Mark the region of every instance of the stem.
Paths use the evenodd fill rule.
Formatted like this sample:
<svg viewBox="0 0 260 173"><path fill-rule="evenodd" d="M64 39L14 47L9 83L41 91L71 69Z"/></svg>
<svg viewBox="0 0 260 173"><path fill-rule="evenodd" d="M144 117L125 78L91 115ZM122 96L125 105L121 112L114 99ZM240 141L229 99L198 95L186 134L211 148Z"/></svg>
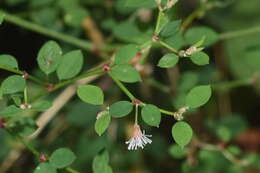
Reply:
<svg viewBox="0 0 260 173"><path fill-rule="evenodd" d="M24 28L41 34L47 36L51 37L55 39L60 40L67 43L81 48L88 51L92 50L93 47L91 43L80 39L57 32L43 27L39 25L32 23L20 18L13 15L7 13L0 10L0 12L3 12L5 15L5 21L19 26Z"/></svg>
<svg viewBox="0 0 260 173"><path fill-rule="evenodd" d="M177 50L166 43L166 42L159 40L159 43L163 46L167 48L173 52L174 53L178 55L178 50Z"/></svg>
<svg viewBox="0 0 260 173"><path fill-rule="evenodd" d="M55 90L65 86L73 83L84 78L95 75L99 75L103 73L103 70L101 69L97 69L95 70L86 72L72 79L64 81L55 85L54 87L54 91Z"/></svg>
<svg viewBox="0 0 260 173"><path fill-rule="evenodd" d="M124 84L118 80L109 72L108 73L109 75L118 86L129 98L132 102L133 101L137 98L124 86ZM161 113L165 113L164 114L173 116L174 112L168 111L163 109L159 109ZM141 102L140 106L144 106L147 105L143 102Z"/></svg>
<svg viewBox="0 0 260 173"><path fill-rule="evenodd" d="M138 122L138 104L136 104L135 107L135 123L137 126Z"/></svg>
<svg viewBox="0 0 260 173"><path fill-rule="evenodd" d="M109 72L108 73L109 75L118 86L130 99L132 102L135 98L136 99L134 95L124 86L122 82L121 82L117 79Z"/></svg>
<svg viewBox="0 0 260 173"><path fill-rule="evenodd" d="M20 70L16 69L3 65L0 64L0 69L6 70L7 71L12 72L16 74L23 75L26 73ZM44 82L43 82L39 79L31 75L27 74L29 79L30 79L35 82L39 84L42 84L43 86Z"/></svg>
<svg viewBox="0 0 260 173"><path fill-rule="evenodd" d="M27 104L28 104L28 100L27 87L25 87L24 92L24 103Z"/></svg>
<svg viewBox="0 0 260 173"><path fill-rule="evenodd" d="M164 15L164 13L163 12L159 10L158 16L157 19L155 31L154 30L155 35L158 35L160 31L158 30L161 28L159 28L161 20L162 15Z"/></svg>
<svg viewBox="0 0 260 173"><path fill-rule="evenodd" d="M248 79L244 79L232 81L228 81L214 84L212 86L213 89L220 90L229 90L233 88L244 86L248 86L252 84L252 79L250 78Z"/></svg>
<svg viewBox="0 0 260 173"><path fill-rule="evenodd" d="M77 171L70 167L68 167L64 169L66 170L66 171L70 173L81 173Z"/></svg>
<svg viewBox="0 0 260 173"><path fill-rule="evenodd" d="M225 40L232 39L238 37L246 36L247 35L254 34L260 32L260 26L256 26L256 27L249 28L236 31L233 31L219 34L220 41L221 40Z"/></svg>

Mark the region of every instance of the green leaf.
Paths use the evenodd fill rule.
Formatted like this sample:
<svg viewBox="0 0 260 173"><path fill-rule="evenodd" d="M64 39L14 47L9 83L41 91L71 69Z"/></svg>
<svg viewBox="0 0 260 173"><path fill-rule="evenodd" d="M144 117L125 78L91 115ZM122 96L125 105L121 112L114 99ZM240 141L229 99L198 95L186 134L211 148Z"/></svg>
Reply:
<svg viewBox="0 0 260 173"><path fill-rule="evenodd" d="M202 85L200 86L194 87L188 94L186 97L186 105L190 107L191 108L196 108L201 106L208 102L211 96L211 89L210 85Z"/></svg>
<svg viewBox="0 0 260 173"><path fill-rule="evenodd" d="M142 109L141 114L142 114L142 118L144 121L146 123L151 126L159 127L159 126L161 119L161 114L159 108L154 105L149 104L145 105Z"/></svg>
<svg viewBox="0 0 260 173"><path fill-rule="evenodd" d="M76 158L75 154L68 148L60 148L56 150L55 150L52 154L49 160L51 165L55 167L56 168L64 168L72 164Z"/></svg>
<svg viewBox="0 0 260 173"><path fill-rule="evenodd" d="M126 0L125 6L127 7L136 8L154 8L156 7L156 3L155 0L143 0L145 1L139 0Z"/></svg>
<svg viewBox="0 0 260 173"><path fill-rule="evenodd" d="M193 133L192 129L189 124L185 123L187 122L180 121L176 123L175 123L172 128L172 135L176 143L182 148L185 146L191 141L192 137L192 133Z"/></svg>
<svg viewBox="0 0 260 173"><path fill-rule="evenodd" d="M3 23L5 15L3 12L0 12L0 25Z"/></svg>
<svg viewBox="0 0 260 173"><path fill-rule="evenodd" d="M92 164L93 173L111 173L113 172L111 167L108 164L109 160L109 156L107 151L103 151L96 156L95 157Z"/></svg>
<svg viewBox="0 0 260 173"><path fill-rule="evenodd" d="M185 148L181 148L179 145L173 144L169 149L169 154L174 158L180 159L184 158L187 154L187 150L186 152Z"/></svg>
<svg viewBox="0 0 260 173"><path fill-rule="evenodd" d="M209 57L206 53L202 52L197 52L193 54L192 54L190 58L193 63L199 65L204 65L209 64Z"/></svg>
<svg viewBox="0 0 260 173"><path fill-rule="evenodd" d="M83 64L83 55L81 51L80 50L76 50L65 54L66 55L63 55L62 59L58 67L57 72L58 77L60 80L67 79L71 78L75 76L79 73L82 68Z"/></svg>
<svg viewBox="0 0 260 173"><path fill-rule="evenodd" d="M114 63L117 64L126 64L135 56L138 51L137 47L135 45L129 44L131 45L127 45L118 50L118 52L116 54Z"/></svg>
<svg viewBox="0 0 260 173"><path fill-rule="evenodd" d="M37 60L38 64L40 68L44 73L48 75L49 74L55 71L60 63L62 56L62 51L59 45L54 41L49 41L43 45L38 53Z"/></svg>
<svg viewBox="0 0 260 173"><path fill-rule="evenodd" d="M38 128L35 121L32 118L28 117L24 117L18 116L8 122L9 124L10 122L10 126L13 127L12 130L13 132L17 133L22 136L28 136L30 135Z"/></svg>
<svg viewBox="0 0 260 173"><path fill-rule="evenodd" d="M44 100L42 100L37 102L36 102L32 104L32 109L38 111L45 111L51 107L52 105L52 103L48 101Z"/></svg>
<svg viewBox="0 0 260 173"><path fill-rule="evenodd" d="M77 90L77 94L81 100L87 103L95 105L99 105L103 104L104 100L104 96L103 92L99 87L92 85L83 85L79 86Z"/></svg>
<svg viewBox="0 0 260 173"><path fill-rule="evenodd" d="M123 117L127 115L131 112L133 108L133 104L131 102L125 101L120 101L118 102L117 102L111 105L109 111L110 115L113 117L120 118L118 117Z"/></svg>
<svg viewBox="0 0 260 173"><path fill-rule="evenodd" d="M188 30L185 34L185 38L188 43L192 45L197 43L200 40L204 38L206 39L202 45L203 46L209 46L213 44L219 40L219 38L218 33L217 33L213 30L210 28L201 26L199 27L194 27Z"/></svg>
<svg viewBox="0 0 260 173"><path fill-rule="evenodd" d="M176 55L172 53L169 53L165 55L159 60L157 67L158 66L162 68L167 68L175 66L178 62L179 61L179 57Z"/></svg>
<svg viewBox="0 0 260 173"><path fill-rule="evenodd" d="M25 79L18 75L13 75L11 76L10 76L3 81L1 85L2 90L3 94L12 94L18 92L23 91L26 86L26 84Z"/></svg>
<svg viewBox="0 0 260 173"><path fill-rule="evenodd" d="M3 65L7 67L16 68L18 69L18 64L16 60L13 56L9 55L0 55L0 65Z"/></svg>
<svg viewBox="0 0 260 173"><path fill-rule="evenodd" d="M10 105L10 106L3 108L0 112L0 117L10 117L18 114L22 112L22 109L19 108L14 105Z"/></svg>
<svg viewBox="0 0 260 173"><path fill-rule="evenodd" d="M65 23L70 26L79 27L82 25L82 21L88 16L89 16L89 14L87 10L85 9L87 8L76 7L78 8L68 8L66 11L64 18Z"/></svg>
<svg viewBox="0 0 260 173"><path fill-rule="evenodd" d="M136 82L141 81L141 78L137 70L133 67L129 65L117 65L112 68L111 73L114 77L123 82L133 83Z"/></svg>
<svg viewBox="0 0 260 173"><path fill-rule="evenodd" d="M160 36L163 37L169 37L174 35L179 31L181 23L181 20L176 20L178 21L173 21L164 26L161 32L160 31Z"/></svg>
<svg viewBox="0 0 260 173"><path fill-rule="evenodd" d="M36 168L34 171L34 173L57 173L56 169L51 165L48 163L40 163Z"/></svg>
<svg viewBox="0 0 260 173"><path fill-rule="evenodd" d="M95 123L95 130L100 137L104 132L105 132L109 125L111 120L111 117L108 112L106 113L105 113L98 118Z"/></svg>

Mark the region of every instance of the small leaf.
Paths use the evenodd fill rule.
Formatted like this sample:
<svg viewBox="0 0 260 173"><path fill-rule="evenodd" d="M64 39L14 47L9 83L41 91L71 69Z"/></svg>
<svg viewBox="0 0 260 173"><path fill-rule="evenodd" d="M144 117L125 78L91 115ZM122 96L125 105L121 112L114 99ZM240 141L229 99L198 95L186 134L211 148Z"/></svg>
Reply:
<svg viewBox="0 0 260 173"><path fill-rule="evenodd" d="M158 65L156 65L162 68L167 68L175 66L178 62L179 61L179 57L176 55L172 53L167 53L169 54L164 55L159 61Z"/></svg>
<svg viewBox="0 0 260 173"><path fill-rule="evenodd" d="M180 20L176 20L178 21L173 21L164 26L164 27L160 33L160 36L165 37L169 37L174 35L179 31L181 22Z"/></svg>
<svg viewBox="0 0 260 173"><path fill-rule="evenodd" d="M79 86L77 90L77 94L81 100L87 103L95 105L99 105L103 104L104 99L104 95L102 90L98 87L93 85L83 85Z"/></svg>
<svg viewBox="0 0 260 173"><path fill-rule="evenodd" d="M55 71L60 63L62 55L62 51L59 45L54 41L49 41L43 45L38 53L37 60L38 64L40 68L44 73L48 75L49 74Z"/></svg>
<svg viewBox="0 0 260 173"><path fill-rule="evenodd" d="M182 159L183 158L187 155L187 151L184 149L186 148L182 148L178 145L175 144L173 145L169 148L169 154L173 157L178 159Z"/></svg>
<svg viewBox="0 0 260 173"><path fill-rule="evenodd" d="M66 55L63 55L62 59L58 67L57 72L58 77L60 80L67 79L71 78L75 76L79 73L82 68L83 64L83 55L81 51L80 50L76 50L65 54Z"/></svg>
<svg viewBox="0 0 260 173"><path fill-rule="evenodd" d="M100 115L102 116L98 118L95 123L95 130L100 137L104 132L105 132L109 125L111 120L111 116L107 113L102 115Z"/></svg>
<svg viewBox="0 0 260 173"><path fill-rule="evenodd" d="M209 46L213 44L217 41L218 41L219 37L217 33L213 30L210 28L201 26L199 27L193 27L186 32L185 34L185 38L188 43L192 45L197 43L200 40L204 38L205 38L204 43L203 42L202 46Z"/></svg>
<svg viewBox="0 0 260 173"><path fill-rule="evenodd" d="M204 65L209 64L209 57L206 53L202 52L197 52L193 54L192 54L190 58L194 64L200 65Z"/></svg>
<svg viewBox="0 0 260 173"><path fill-rule="evenodd" d="M95 157L93 161L92 166L93 173L111 173L113 172L111 168L108 164L109 160L109 156L107 151L103 151L96 156Z"/></svg>
<svg viewBox="0 0 260 173"><path fill-rule="evenodd" d="M117 51L115 58L115 62L113 63L118 64L127 64L136 54L138 50L135 45L129 44L131 45L127 45L118 50L118 53Z"/></svg>
<svg viewBox="0 0 260 173"><path fill-rule="evenodd" d="M155 8L156 6L156 2L153 0L147 0L143 1L137 0L126 0L125 6L127 7L136 8Z"/></svg>
<svg viewBox="0 0 260 173"><path fill-rule="evenodd" d="M51 165L55 167L56 168L64 168L72 164L76 158L75 154L68 148L60 148L58 149L52 153L52 154L49 160Z"/></svg>
<svg viewBox="0 0 260 173"><path fill-rule="evenodd" d="M185 123L187 122L180 121L176 123L175 123L172 128L172 135L176 143L182 148L185 146L191 141L192 137L192 129L189 124Z"/></svg>
<svg viewBox="0 0 260 173"><path fill-rule="evenodd" d="M0 25L3 23L5 15L3 12L0 12Z"/></svg>
<svg viewBox="0 0 260 173"><path fill-rule="evenodd" d="M151 126L159 127L159 126L161 119L161 115L160 110L154 105L149 104L145 105L142 109L141 114L142 114L142 118L144 121L146 123Z"/></svg>
<svg viewBox="0 0 260 173"><path fill-rule="evenodd" d="M18 64L16 60L13 56L9 55L0 55L0 65L7 66L5 67L17 68L18 70Z"/></svg>
<svg viewBox="0 0 260 173"><path fill-rule="evenodd" d="M111 115L112 116L117 118L126 116L127 115L131 112L133 108L133 104L127 101L121 101L117 102L111 105L109 111L109 112Z"/></svg>
<svg viewBox="0 0 260 173"><path fill-rule="evenodd" d="M26 137L24 136L28 136L30 135L38 128L35 121L31 118L29 117L24 117L18 116L16 117L8 122L8 123L13 124L9 126L13 127L12 130L12 131L19 134L20 135Z"/></svg>
<svg viewBox="0 0 260 173"><path fill-rule="evenodd" d="M52 106L52 103L48 101L44 100L40 100L42 101L39 101L35 103L32 104L32 109L38 111L44 111L48 109Z"/></svg>
<svg viewBox="0 0 260 173"><path fill-rule="evenodd" d="M129 65L117 65L112 68L111 73L114 77L123 82L133 83L136 82L141 81L141 78L137 70L133 67Z"/></svg>
<svg viewBox="0 0 260 173"><path fill-rule="evenodd" d="M88 16L89 16L89 13L86 8L83 8L79 7L73 8L69 7L66 11L64 18L64 22L68 25L70 26L79 27L81 26L84 19Z"/></svg>
<svg viewBox="0 0 260 173"><path fill-rule="evenodd" d="M18 114L22 112L22 109L19 108L14 105L10 105L10 106L3 108L0 112L0 117L10 117Z"/></svg>
<svg viewBox="0 0 260 173"><path fill-rule="evenodd" d="M202 86L198 86L194 88L190 91L186 97L186 105L190 107L191 108L195 108L199 107L203 105L208 101L211 96L211 87L208 85L200 85Z"/></svg>
<svg viewBox="0 0 260 173"><path fill-rule="evenodd" d="M26 84L25 79L18 75L13 75L11 76L10 76L3 81L1 85L3 95L4 94L12 94L18 92L23 91L26 86Z"/></svg>
<svg viewBox="0 0 260 173"><path fill-rule="evenodd" d="M48 163L40 163L36 168L34 171L34 173L57 173L57 171L53 166Z"/></svg>

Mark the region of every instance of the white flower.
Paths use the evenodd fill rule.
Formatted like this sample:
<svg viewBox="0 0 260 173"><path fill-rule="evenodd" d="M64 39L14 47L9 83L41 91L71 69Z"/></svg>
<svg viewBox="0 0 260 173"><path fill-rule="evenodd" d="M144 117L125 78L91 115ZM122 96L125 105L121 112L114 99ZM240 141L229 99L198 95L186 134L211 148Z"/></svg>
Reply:
<svg viewBox="0 0 260 173"><path fill-rule="evenodd" d="M134 127L133 135L132 136L130 140L126 141L126 144L128 144L128 150L137 150L138 148L139 147L143 149L145 145L149 143L150 145L152 142L152 140L147 137L152 137L152 135L145 135L145 131L144 130L142 134L142 132L139 125L135 124Z"/></svg>

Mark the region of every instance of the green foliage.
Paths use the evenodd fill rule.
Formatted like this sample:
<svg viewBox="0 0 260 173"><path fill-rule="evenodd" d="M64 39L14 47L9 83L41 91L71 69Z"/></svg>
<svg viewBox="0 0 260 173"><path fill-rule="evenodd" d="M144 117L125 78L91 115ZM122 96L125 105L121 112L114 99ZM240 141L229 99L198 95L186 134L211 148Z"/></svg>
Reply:
<svg viewBox="0 0 260 173"><path fill-rule="evenodd" d="M37 102L36 101L33 105L32 103L32 109L38 111L45 111L51 107L52 107L52 103L46 100L42 100Z"/></svg>
<svg viewBox="0 0 260 173"><path fill-rule="evenodd" d="M191 108L196 108L201 106L207 103L211 96L211 87L208 85L200 85L202 86L197 86L190 90L190 91L186 97L186 105L190 107Z"/></svg>
<svg viewBox="0 0 260 173"><path fill-rule="evenodd" d="M192 54L190 58L193 63L199 65L205 65L209 64L209 57L206 53L202 52L197 52L193 54Z"/></svg>
<svg viewBox="0 0 260 173"><path fill-rule="evenodd" d="M121 101L117 102L111 105L109 109L109 112L112 117L118 118L123 117L127 115L131 112L133 108L133 104L131 102L127 101Z"/></svg>
<svg viewBox="0 0 260 173"><path fill-rule="evenodd" d="M173 36L177 34L179 30L181 22L180 20L176 20L178 21L174 21L170 22L164 26L161 32L160 31L160 36L166 38L164 37L168 37Z"/></svg>
<svg viewBox="0 0 260 173"><path fill-rule="evenodd" d="M9 105L11 106L6 107L2 110L0 112L0 117L10 117L15 116L23 111L22 110L22 109L19 108L14 105Z"/></svg>
<svg viewBox="0 0 260 173"><path fill-rule="evenodd" d="M0 13L0 25L3 23L5 14L1 12Z"/></svg>
<svg viewBox="0 0 260 173"><path fill-rule="evenodd" d="M112 68L111 73L115 78L123 82L132 83L136 82L141 81L141 78L137 70L133 67L129 65L128 65L124 64L126 65L116 65Z"/></svg>
<svg viewBox="0 0 260 173"><path fill-rule="evenodd" d="M110 113L105 111L100 113L102 113L99 118L98 116L97 119L95 123L95 129L96 133L100 136L105 132L109 125L111 120L111 116L108 114Z"/></svg>
<svg viewBox="0 0 260 173"><path fill-rule="evenodd" d="M70 26L77 27L81 26L83 20L89 15L88 11L84 8L79 8L79 7L77 8L68 8L66 11L64 18L65 23Z"/></svg>
<svg viewBox="0 0 260 173"><path fill-rule="evenodd" d="M159 127L161 120L161 114L159 108L157 106L149 104L145 105L142 109L141 114L142 114L142 118L144 121L146 123L151 126Z"/></svg>
<svg viewBox="0 0 260 173"><path fill-rule="evenodd" d="M96 156L95 157L93 161L92 166L93 173L111 173L113 172L111 167L110 167L108 163L109 161L109 156L107 151L103 151L101 152Z"/></svg>
<svg viewBox="0 0 260 173"><path fill-rule="evenodd" d="M18 116L16 117L9 122L11 127L12 127L12 131L13 131L18 134L22 136L28 136L32 134L38 127L35 121L30 117L24 117Z"/></svg>
<svg viewBox="0 0 260 173"><path fill-rule="evenodd" d="M0 55L0 65L3 65L7 67L16 68L18 69L18 64L16 60L13 56L9 55Z"/></svg>
<svg viewBox="0 0 260 173"><path fill-rule="evenodd" d="M57 173L56 169L50 164L48 163L42 163L38 165L35 170L34 173Z"/></svg>
<svg viewBox="0 0 260 173"><path fill-rule="evenodd" d="M81 100L87 103L95 105L99 105L103 104L104 100L104 96L103 92L99 87L92 85L83 85L79 86L77 90L77 94Z"/></svg>
<svg viewBox="0 0 260 173"><path fill-rule="evenodd" d="M138 8L155 8L156 6L156 4L154 0L147 0L143 1L135 0L126 0L125 6L127 7Z"/></svg>
<svg viewBox="0 0 260 173"><path fill-rule="evenodd" d="M67 53L63 55L62 59L57 69L57 74L60 80L67 79L71 78L75 76L79 73L82 68L83 64L83 55L81 51L80 50L76 50Z"/></svg>
<svg viewBox="0 0 260 173"><path fill-rule="evenodd" d="M42 71L47 75L48 75L53 72L57 69L61 61L62 57L62 51L59 45L54 41L48 41L43 45L38 53L37 60L39 66Z"/></svg>
<svg viewBox="0 0 260 173"><path fill-rule="evenodd" d="M118 64L125 64L129 62L136 54L138 50L136 46L131 44L129 45L127 45L123 47L118 51L117 52L115 58L115 62L113 63Z"/></svg>
<svg viewBox="0 0 260 173"><path fill-rule="evenodd" d="M192 129L189 124L185 123L187 122L180 121L180 122L175 123L172 128L172 135L176 143L182 148L185 146L191 141L193 132Z"/></svg>
<svg viewBox="0 0 260 173"><path fill-rule="evenodd" d="M175 66L178 62L179 61L179 57L176 55L172 53L167 53L169 54L165 54L159 61L157 66L161 67L162 68L167 68Z"/></svg>
<svg viewBox="0 0 260 173"><path fill-rule="evenodd" d="M202 26L198 27L193 27L186 32L185 34L185 38L188 43L192 45L196 43L198 41L204 38L206 39L202 45L203 46L209 46L213 44L217 41L218 41L219 37L217 33L213 30L210 28Z"/></svg>
<svg viewBox="0 0 260 173"><path fill-rule="evenodd" d="M49 160L51 165L56 168L64 168L72 164L76 158L75 154L69 149L67 148L60 148L56 150L55 150L50 157L50 159Z"/></svg>
<svg viewBox="0 0 260 173"><path fill-rule="evenodd" d="M10 76L3 81L1 85L2 93L5 94L11 94L23 91L25 89L26 85L25 79L18 75L14 75Z"/></svg>
<svg viewBox="0 0 260 173"><path fill-rule="evenodd" d="M173 158L180 159L184 158L187 154L187 152L186 148L183 148L176 144L172 144L174 145L171 145L169 149L169 153Z"/></svg>

